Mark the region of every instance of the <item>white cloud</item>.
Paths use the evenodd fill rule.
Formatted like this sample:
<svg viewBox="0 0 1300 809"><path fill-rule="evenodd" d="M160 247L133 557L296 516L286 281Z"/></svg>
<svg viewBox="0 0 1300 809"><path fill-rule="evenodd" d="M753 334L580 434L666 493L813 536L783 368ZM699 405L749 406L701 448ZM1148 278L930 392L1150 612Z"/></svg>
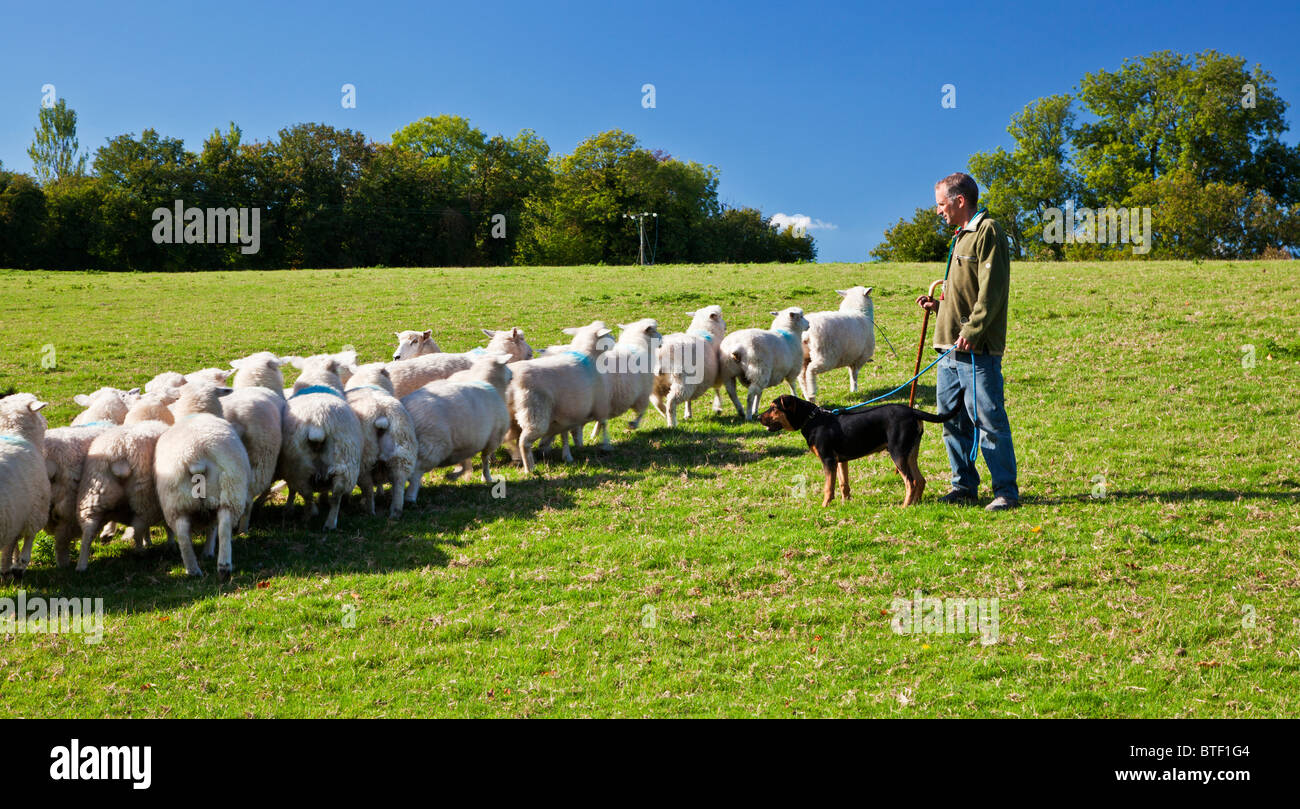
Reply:
<svg viewBox="0 0 1300 809"><path fill-rule="evenodd" d="M789 215L778 212L770 218L769 224L783 231L787 227L793 227L796 232L804 232L822 229L831 230L838 229L835 224L824 222L819 219L815 219L803 214L797 214Z"/></svg>

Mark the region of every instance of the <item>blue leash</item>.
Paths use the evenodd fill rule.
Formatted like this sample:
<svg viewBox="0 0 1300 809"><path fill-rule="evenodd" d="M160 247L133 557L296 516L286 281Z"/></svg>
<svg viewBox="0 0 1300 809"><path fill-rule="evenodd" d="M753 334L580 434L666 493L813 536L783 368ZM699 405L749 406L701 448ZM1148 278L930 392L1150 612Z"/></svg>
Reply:
<svg viewBox="0 0 1300 809"><path fill-rule="evenodd" d="M969 460L973 462L977 459L980 435L980 430L978 426L978 415L977 392L975 381L975 354L971 351L971 360L972 382L971 390L972 398L974 438L969 458Z"/></svg>
<svg viewBox="0 0 1300 809"><path fill-rule="evenodd" d="M942 354L931 363L914 376L895 389L883 395L872 399L849 407L833 409L831 413L837 415L843 412L849 412L889 397L900 391L907 386L913 381L923 375L932 367L953 351L956 349L952 348Z"/></svg>

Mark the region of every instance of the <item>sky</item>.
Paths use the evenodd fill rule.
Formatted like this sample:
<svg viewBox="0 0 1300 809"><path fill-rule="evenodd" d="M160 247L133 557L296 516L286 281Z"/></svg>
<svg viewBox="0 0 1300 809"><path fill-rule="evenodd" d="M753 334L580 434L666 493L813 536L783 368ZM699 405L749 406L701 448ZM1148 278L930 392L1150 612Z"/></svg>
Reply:
<svg viewBox="0 0 1300 809"><path fill-rule="evenodd" d="M1040 96L1074 92L1085 73L1120 69L1123 60L1166 49L1186 54L1212 49L1264 66L1289 105L1287 143L1296 144L1296 106L1300 101L1300 5L1293 0L1232 5L1201 0L1178 3L889 3L691 3L383 2L61 3L54 6L5 0L0 67L0 160L7 170L31 171L27 153L46 83L77 112L80 146L90 153L112 136L153 128L197 151L212 130L236 122L247 141L268 139L295 122L320 122L361 131L373 140L388 141L395 130L426 115L459 114L489 135L534 129L556 153L568 153L586 137L615 127L636 134L643 146L718 168L720 201L810 224L821 261L865 261L887 227L933 201L933 182L966 166L969 154L1013 145L1006 129L1011 117ZM355 109L341 105L343 84L355 85ZM955 107L942 106L945 84L955 87ZM654 84L654 107L643 106L645 84Z"/></svg>

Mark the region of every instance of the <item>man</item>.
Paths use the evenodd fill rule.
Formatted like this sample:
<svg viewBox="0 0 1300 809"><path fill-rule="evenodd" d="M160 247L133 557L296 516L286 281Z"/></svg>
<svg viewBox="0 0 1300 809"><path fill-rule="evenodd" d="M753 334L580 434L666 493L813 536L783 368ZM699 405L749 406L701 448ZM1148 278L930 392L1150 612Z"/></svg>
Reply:
<svg viewBox="0 0 1300 809"><path fill-rule="evenodd" d="M941 353L951 347L957 349L938 363L937 410L945 413L964 401L964 411L944 425L944 439L952 470L952 490L939 500L950 504L976 505L980 477L971 456L977 414L980 446L990 473L994 498L985 510L998 511L1019 507L1017 469L1009 422L1004 408L1001 360L1005 349L1010 267L1008 244L1002 228L982 209L977 210L978 188L971 176L957 172L939 181L935 187L936 208L948 223L957 228L950 251L943 294L939 301L922 294L917 300L918 306L938 314L934 346Z"/></svg>

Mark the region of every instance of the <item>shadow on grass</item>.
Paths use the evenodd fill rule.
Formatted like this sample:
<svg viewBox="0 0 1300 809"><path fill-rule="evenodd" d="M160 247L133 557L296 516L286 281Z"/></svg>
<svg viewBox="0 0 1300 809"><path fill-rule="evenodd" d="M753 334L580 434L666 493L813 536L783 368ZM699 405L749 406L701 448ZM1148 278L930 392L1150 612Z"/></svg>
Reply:
<svg viewBox="0 0 1300 809"><path fill-rule="evenodd" d="M1241 500L1269 500L1294 503L1300 502L1300 491L1254 491L1198 488L1193 488L1180 491L1156 491L1134 490L1108 491L1104 497L1094 497L1087 493L1062 497L1036 497L1022 493L1022 506L1045 506L1069 504L1088 504L1102 506L1114 500L1137 501L1170 502L1204 501L1209 502L1233 502Z"/></svg>

